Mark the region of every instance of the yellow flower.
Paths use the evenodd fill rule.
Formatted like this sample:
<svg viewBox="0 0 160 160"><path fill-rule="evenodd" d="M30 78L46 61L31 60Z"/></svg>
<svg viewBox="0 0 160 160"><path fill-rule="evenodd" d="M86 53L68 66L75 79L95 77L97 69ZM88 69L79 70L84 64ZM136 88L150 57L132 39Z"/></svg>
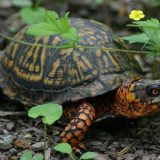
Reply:
<svg viewBox="0 0 160 160"><path fill-rule="evenodd" d="M144 15L143 11L139 10L132 10L129 16L129 18L134 20L138 21L146 16Z"/></svg>

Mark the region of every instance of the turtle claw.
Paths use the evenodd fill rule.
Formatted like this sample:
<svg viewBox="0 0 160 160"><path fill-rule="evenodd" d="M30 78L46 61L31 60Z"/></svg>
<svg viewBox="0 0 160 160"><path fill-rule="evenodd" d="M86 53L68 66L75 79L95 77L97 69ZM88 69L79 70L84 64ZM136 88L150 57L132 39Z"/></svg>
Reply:
<svg viewBox="0 0 160 160"><path fill-rule="evenodd" d="M86 146L82 143L80 143L79 146L82 150L86 150Z"/></svg>
<svg viewBox="0 0 160 160"><path fill-rule="evenodd" d="M83 150L84 152L86 150L86 146L82 143L81 143L77 146L72 147L73 150L76 155L81 155Z"/></svg>
<svg viewBox="0 0 160 160"><path fill-rule="evenodd" d="M76 147L73 147L72 149L75 154L78 155L78 156L82 154L80 148Z"/></svg>

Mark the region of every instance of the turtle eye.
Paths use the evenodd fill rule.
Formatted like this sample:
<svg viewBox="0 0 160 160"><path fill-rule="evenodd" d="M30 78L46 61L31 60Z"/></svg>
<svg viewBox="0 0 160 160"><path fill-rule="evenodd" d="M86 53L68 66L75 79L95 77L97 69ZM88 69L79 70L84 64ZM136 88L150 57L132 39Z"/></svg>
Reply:
<svg viewBox="0 0 160 160"><path fill-rule="evenodd" d="M151 87L147 87L147 92L148 96L155 97L159 95L160 93L160 89L157 87L153 87L149 86Z"/></svg>

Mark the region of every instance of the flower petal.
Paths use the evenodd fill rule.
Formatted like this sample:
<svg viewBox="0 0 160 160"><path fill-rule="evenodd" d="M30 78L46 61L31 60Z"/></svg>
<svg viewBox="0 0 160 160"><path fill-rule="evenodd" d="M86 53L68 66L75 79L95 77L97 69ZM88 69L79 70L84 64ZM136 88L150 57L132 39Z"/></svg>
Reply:
<svg viewBox="0 0 160 160"><path fill-rule="evenodd" d="M138 10L132 10L129 15L129 18L137 21L145 17L145 16L143 12L144 11Z"/></svg>

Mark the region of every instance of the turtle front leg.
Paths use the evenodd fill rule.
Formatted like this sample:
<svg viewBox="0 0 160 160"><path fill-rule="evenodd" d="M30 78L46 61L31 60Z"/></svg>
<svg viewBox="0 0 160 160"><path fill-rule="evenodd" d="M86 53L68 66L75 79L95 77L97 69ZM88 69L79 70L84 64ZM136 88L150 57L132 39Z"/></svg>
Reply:
<svg viewBox="0 0 160 160"><path fill-rule="evenodd" d="M83 104L79 106L79 109L76 115L71 119L70 123L68 123L64 130L61 134L60 137L62 138L62 142L69 143L70 143L72 147L75 152L80 152L80 148L83 148L80 143L84 136L84 135L87 131L92 122L95 117L95 110L93 106L91 104L84 102Z"/></svg>

